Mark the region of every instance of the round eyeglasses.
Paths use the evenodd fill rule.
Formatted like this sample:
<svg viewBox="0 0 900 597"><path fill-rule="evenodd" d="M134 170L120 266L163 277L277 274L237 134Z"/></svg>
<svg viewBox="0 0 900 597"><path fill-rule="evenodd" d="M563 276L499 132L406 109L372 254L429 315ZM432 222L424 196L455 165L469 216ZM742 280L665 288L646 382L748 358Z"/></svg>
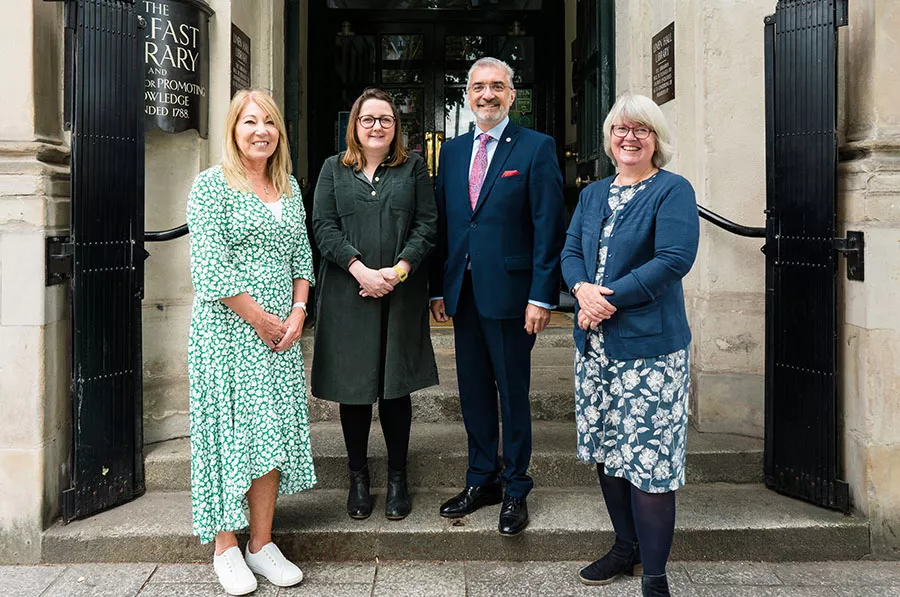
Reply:
<svg viewBox="0 0 900 597"><path fill-rule="evenodd" d="M616 137L623 138L627 137L628 133L632 132L637 139L646 139L653 132L651 128L640 126L642 127L630 127L622 125L616 125L612 127L612 132Z"/></svg>
<svg viewBox="0 0 900 597"><path fill-rule="evenodd" d="M396 122L396 118L392 116L387 116L375 117L366 115L358 117L359 122L363 128L370 129L374 127L376 120L380 123L382 128L387 129L392 128Z"/></svg>

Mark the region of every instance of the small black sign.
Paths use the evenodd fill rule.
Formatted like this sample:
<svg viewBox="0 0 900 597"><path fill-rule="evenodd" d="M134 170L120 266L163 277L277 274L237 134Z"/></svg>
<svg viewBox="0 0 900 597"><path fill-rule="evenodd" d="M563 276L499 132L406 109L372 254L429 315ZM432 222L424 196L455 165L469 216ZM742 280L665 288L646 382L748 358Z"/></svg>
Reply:
<svg viewBox="0 0 900 597"><path fill-rule="evenodd" d="M675 54L674 21L652 38L652 98L659 106L675 98Z"/></svg>
<svg viewBox="0 0 900 597"><path fill-rule="evenodd" d="M208 117L209 44L208 19L214 12L201 0L138 0L139 13L146 19L145 36L145 129L157 128L173 134L195 128L204 139L208 133Z"/></svg>
<svg viewBox="0 0 900 597"><path fill-rule="evenodd" d="M231 44L231 93L232 98L236 92L242 89L247 89L251 87L251 39L245 33L232 23Z"/></svg>

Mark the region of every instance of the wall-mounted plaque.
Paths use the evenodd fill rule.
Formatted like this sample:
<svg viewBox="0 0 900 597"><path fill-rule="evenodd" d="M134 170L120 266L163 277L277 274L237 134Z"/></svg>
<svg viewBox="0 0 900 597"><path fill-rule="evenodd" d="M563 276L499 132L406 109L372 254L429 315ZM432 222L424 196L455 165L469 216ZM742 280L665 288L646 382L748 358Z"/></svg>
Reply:
<svg viewBox="0 0 900 597"><path fill-rule="evenodd" d="M674 21L652 38L652 98L659 106L675 98L675 54Z"/></svg>
<svg viewBox="0 0 900 597"><path fill-rule="evenodd" d="M245 33L232 23L231 40L231 92L232 98L238 90L251 88L251 39Z"/></svg>
<svg viewBox="0 0 900 597"><path fill-rule="evenodd" d="M175 133L195 128L205 138L208 133L208 117L209 44L208 19L214 13L203 0L138 0L139 13L146 19L144 50L145 72L145 129L158 128L166 132Z"/></svg>

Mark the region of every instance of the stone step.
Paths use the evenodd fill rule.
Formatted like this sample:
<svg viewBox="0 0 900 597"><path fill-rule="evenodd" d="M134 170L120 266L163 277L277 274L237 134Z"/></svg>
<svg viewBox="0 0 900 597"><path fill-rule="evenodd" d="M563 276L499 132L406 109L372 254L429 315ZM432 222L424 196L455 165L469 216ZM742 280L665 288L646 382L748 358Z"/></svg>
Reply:
<svg viewBox="0 0 900 597"><path fill-rule="evenodd" d="M574 421L574 345L569 327L552 327L539 334L532 354L531 395L532 419L538 421ZM432 337L439 374L439 384L413 393L413 419L418 422L430 423L462 420L459 404L459 393L456 371L452 328L440 327L432 330ZM327 400L311 397L309 401L310 421L317 422L339 420L339 405ZM309 381L311 364L314 358L311 333L304 338L304 355Z"/></svg>
<svg viewBox="0 0 900 597"><path fill-rule="evenodd" d="M531 526L516 538L503 538L496 532L499 506L488 507L455 522L437 516L439 505L454 494L454 489L422 489L413 491L414 512L404 521L387 521L381 513L384 502L382 493L376 495L375 513L366 521L353 521L346 516L344 490L316 489L279 499L275 519L275 539L287 556L298 561L393 560L498 560L539 561L590 560L607 551L614 537L598 488L536 489L529 497ZM769 561L856 560L869 553L869 529L867 520L859 515L846 516L777 494L757 484L691 484L679 491L676 530L672 560L750 560ZM189 492L151 492L130 503L80 521L52 526L42 536L42 560L46 563L75 562L209 562L213 545L202 545L192 534Z"/></svg>
<svg viewBox="0 0 900 597"><path fill-rule="evenodd" d="M763 440L734 435L701 433L692 428L689 433L686 477L689 484L714 482L747 483L762 483L763 459ZM467 444L465 430L461 423L417 423L412 426L408 470L410 484L414 486L455 488L464 482L467 460ZM575 429L572 423L535 422L533 426L534 445L530 470L537 487L594 487L597 483L595 466L578 461L575 455ZM145 456L146 483L148 491L177 491L189 489L189 443L187 439L176 439L147 446ZM343 488L347 486L346 453L339 423L313 423L311 433L316 470L320 488ZM373 422L369 451L373 488L386 485L386 451L379 425Z"/></svg>

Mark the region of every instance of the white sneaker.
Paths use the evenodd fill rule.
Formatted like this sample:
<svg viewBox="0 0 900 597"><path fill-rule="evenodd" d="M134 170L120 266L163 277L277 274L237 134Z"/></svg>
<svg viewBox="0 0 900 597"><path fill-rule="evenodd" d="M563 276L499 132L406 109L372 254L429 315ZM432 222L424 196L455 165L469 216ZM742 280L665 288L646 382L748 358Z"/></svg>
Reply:
<svg viewBox="0 0 900 597"><path fill-rule="evenodd" d="M272 584L283 587L293 586L301 582L303 578L302 571L294 564L286 559L276 545L271 542L263 546L255 555L249 551L249 542L245 551L245 561L250 570L267 578Z"/></svg>
<svg viewBox="0 0 900 597"><path fill-rule="evenodd" d="M233 546L225 551L220 555L214 555L214 569L220 583L228 594L238 596L249 594L257 589L257 581L241 554L239 547Z"/></svg>

